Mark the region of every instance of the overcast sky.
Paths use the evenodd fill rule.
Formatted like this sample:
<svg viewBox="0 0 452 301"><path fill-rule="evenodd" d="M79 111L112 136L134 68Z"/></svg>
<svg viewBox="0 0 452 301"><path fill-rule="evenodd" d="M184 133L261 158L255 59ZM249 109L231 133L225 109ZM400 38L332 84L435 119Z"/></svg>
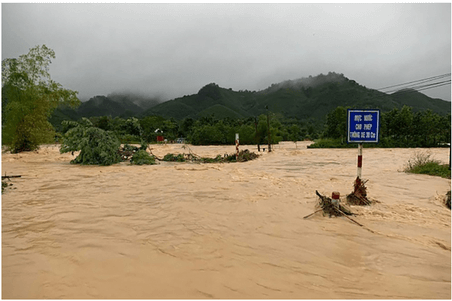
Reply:
<svg viewBox="0 0 452 301"><path fill-rule="evenodd" d="M56 58L51 65L50 72L53 79L67 88L78 91L80 99L85 100L94 96L126 91L161 97L165 100L196 93L204 85L214 82L222 87L237 90L263 90L273 83L331 72L340 73L366 87L375 89L444 74L451 72L451 3L429 4L177 4L84 4L2 3L2 59L17 57L35 46L44 44L56 51ZM421 91L430 96L451 101L451 85Z"/></svg>

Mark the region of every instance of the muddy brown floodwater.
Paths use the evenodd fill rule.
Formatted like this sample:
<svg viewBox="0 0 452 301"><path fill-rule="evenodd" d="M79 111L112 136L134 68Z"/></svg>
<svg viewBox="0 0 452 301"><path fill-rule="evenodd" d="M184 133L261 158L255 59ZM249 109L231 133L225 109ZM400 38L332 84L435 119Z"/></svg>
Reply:
<svg viewBox="0 0 452 301"><path fill-rule="evenodd" d="M150 166L133 166L125 162L108 167L71 165L69 161L76 155L58 153L58 146L43 146L39 151L18 154L2 153L2 174L21 175L2 196L2 298L134 299L225 298L364 299L451 298L451 212L441 203L451 184L449 179L401 172L404 165L419 149L363 149L363 178L368 180L368 198L381 202L367 207L353 206L354 219L376 233L370 232L343 217L328 218L319 213L307 219L302 218L313 212L318 201L315 191L330 196L332 191L339 191L342 197L351 192L356 173L357 149L307 149L308 142L283 142L256 160L243 163L215 164L168 163ZM236 146L188 146L197 155L214 157L219 154L233 153ZM152 145L154 155L162 156L168 153L187 153L188 149L178 145ZM449 149L429 149L435 159L448 163ZM240 146L255 151L253 146Z"/></svg>

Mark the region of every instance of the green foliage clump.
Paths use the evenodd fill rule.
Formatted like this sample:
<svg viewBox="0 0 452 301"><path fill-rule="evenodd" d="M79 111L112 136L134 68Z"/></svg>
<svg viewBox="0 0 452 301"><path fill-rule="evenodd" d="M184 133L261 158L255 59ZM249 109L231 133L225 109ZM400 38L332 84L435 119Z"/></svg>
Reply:
<svg viewBox="0 0 452 301"><path fill-rule="evenodd" d="M139 150L139 148L135 146L127 144L124 144L123 148L122 146L122 151L133 151L131 152L135 151L135 152Z"/></svg>
<svg viewBox="0 0 452 301"><path fill-rule="evenodd" d="M8 184L7 183L2 181L2 195L4 191L4 189L8 187Z"/></svg>
<svg viewBox="0 0 452 301"><path fill-rule="evenodd" d="M427 152L417 152L412 158L408 160L408 162L405 167L404 171L406 172L418 174L424 174L443 177L444 178L451 178L451 172L448 165L443 164L439 161L433 158L431 154Z"/></svg>
<svg viewBox="0 0 452 301"><path fill-rule="evenodd" d="M218 154L215 158L201 157L191 153L189 154L180 154L176 155L169 153L163 157L163 161L180 162L187 162L187 161L199 163L221 163L240 162L244 162L255 159L259 157L259 155L253 152L248 152L250 151L246 149L239 152L238 161L236 158L236 154L231 154L223 156Z"/></svg>
<svg viewBox="0 0 452 301"><path fill-rule="evenodd" d="M163 157L163 161L176 162L184 162L186 161L184 155L185 154L180 154L176 155L169 153Z"/></svg>
<svg viewBox="0 0 452 301"><path fill-rule="evenodd" d="M130 161L131 164L138 165L151 165L156 164L154 156L152 156L144 150L138 150L132 157Z"/></svg>
<svg viewBox="0 0 452 301"><path fill-rule="evenodd" d="M248 152L250 151L246 149L241 151L240 150L237 160L239 162L244 162L249 161L255 159L259 157L259 155L253 152Z"/></svg>
<svg viewBox="0 0 452 301"><path fill-rule="evenodd" d="M60 105L75 107L80 104L80 100L76 96L78 92L62 88L61 84L54 82L47 71L52 60L56 57L54 51L44 45L30 49L29 53L13 59L3 59L2 64L2 138L4 144L10 147L11 152L15 153L34 150L39 148L39 144L53 142L55 131L52 125L48 120L54 110Z"/></svg>
<svg viewBox="0 0 452 301"><path fill-rule="evenodd" d="M80 151L79 155L75 159L70 162L74 164L91 165L101 165L105 166L114 164L121 161L118 151L120 146L120 142L112 132L105 131L99 128L93 127L91 122L87 118L82 118L81 122L68 130L64 135L60 150L61 153ZM73 122L65 122L68 123L75 123Z"/></svg>

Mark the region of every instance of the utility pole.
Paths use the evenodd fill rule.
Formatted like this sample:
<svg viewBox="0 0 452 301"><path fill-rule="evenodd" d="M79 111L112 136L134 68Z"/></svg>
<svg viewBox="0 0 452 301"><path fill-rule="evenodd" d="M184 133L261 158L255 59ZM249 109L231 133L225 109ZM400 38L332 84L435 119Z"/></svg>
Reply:
<svg viewBox="0 0 452 301"><path fill-rule="evenodd" d="M255 142L257 143L258 151L259 153L260 151L260 147L258 135L258 130L257 126L258 122L257 121L257 117L255 117Z"/></svg>
<svg viewBox="0 0 452 301"><path fill-rule="evenodd" d="M265 108L267 109L267 119L268 135L268 152L271 152L271 135L270 130L269 115L268 104Z"/></svg>

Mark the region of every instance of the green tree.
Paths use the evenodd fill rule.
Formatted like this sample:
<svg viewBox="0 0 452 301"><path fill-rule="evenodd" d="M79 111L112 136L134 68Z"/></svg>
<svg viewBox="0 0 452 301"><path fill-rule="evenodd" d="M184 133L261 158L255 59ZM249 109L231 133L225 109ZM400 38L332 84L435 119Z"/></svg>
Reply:
<svg viewBox="0 0 452 301"><path fill-rule="evenodd" d="M80 151L79 155L75 159L70 162L74 164L91 165L101 165L105 166L117 163L121 161L118 151L121 144L113 132L108 132L96 127L86 118L82 118L79 122L69 121L63 121L66 127L70 128L64 135L60 150L61 153Z"/></svg>
<svg viewBox="0 0 452 301"><path fill-rule="evenodd" d="M176 121L173 118L169 120L165 120L161 129L162 129L164 137L169 140L176 140L178 132L178 129L179 127Z"/></svg>
<svg viewBox="0 0 452 301"><path fill-rule="evenodd" d="M189 137L189 139L193 145L213 145L224 144L224 136L222 132L216 126L212 125L202 125L204 126L195 127L193 132Z"/></svg>
<svg viewBox="0 0 452 301"><path fill-rule="evenodd" d="M40 144L52 142L55 135L55 130L48 120L52 112L61 104L65 104L74 107L80 104L76 91L64 89L61 84L54 82L51 78L48 70L51 60L55 58L55 51L43 45L30 49L28 54L22 55L17 58L2 60L2 107L3 121L2 139L4 144L10 147L12 153L38 149Z"/></svg>
<svg viewBox="0 0 452 301"><path fill-rule="evenodd" d="M290 130L289 139L295 143L297 149L297 143L300 139L301 134L301 130L299 126L295 124L294 124L288 129Z"/></svg>
<svg viewBox="0 0 452 301"><path fill-rule="evenodd" d="M327 114L326 128L325 132L325 136L331 138L341 138L342 141L346 137L347 133L347 108L340 106L331 112Z"/></svg>
<svg viewBox="0 0 452 301"><path fill-rule="evenodd" d="M97 117L91 117L90 120L93 124L94 126L102 129L106 131L112 130L112 117L110 116L101 116Z"/></svg>
<svg viewBox="0 0 452 301"><path fill-rule="evenodd" d="M157 116L147 116L139 121L142 129L143 131L143 139L148 142L154 142L156 141L157 133L154 131L157 129L162 129L165 120L163 117Z"/></svg>

